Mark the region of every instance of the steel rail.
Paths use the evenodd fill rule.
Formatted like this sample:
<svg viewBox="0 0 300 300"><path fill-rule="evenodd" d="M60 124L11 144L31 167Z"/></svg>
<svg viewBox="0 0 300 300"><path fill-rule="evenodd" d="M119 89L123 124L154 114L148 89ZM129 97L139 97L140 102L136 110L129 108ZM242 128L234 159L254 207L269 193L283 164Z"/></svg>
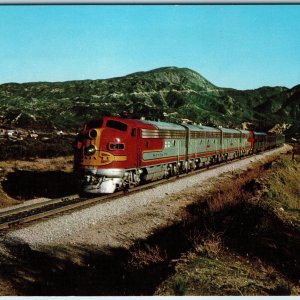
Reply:
<svg viewBox="0 0 300 300"><path fill-rule="evenodd" d="M68 197L64 197L62 198L52 199L44 201L45 202L39 202L34 204L24 205L20 206L22 207L13 207L7 210L0 212L0 219L6 217L11 216L15 214L21 213L27 210L32 210L40 208L47 206L65 202L73 201L74 199Z"/></svg>
<svg viewBox="0 0 300 300"><path fill-rule="evenodd" d="M76 209L77 208L86 206L91 205L97 202L110 199L113 198L118 197L117 193L108 196L104 196L95 198L87 199L84 198L83 201L78 202L70 204L69 205L56 208L28 216L22 217L22 218L10 221L0 224L0 230L7 229L8 229L14 226L23 224L27 223L41 219L61 213Z"/></svg>
<svg viewBox="0 0 300 300"><path fill-rule="evenodd" d="M38 203L9 210L0 214L0 218L12 216L27 212L31 213L35 210L49 207L55 205L64 204L63 206L50 209L43 212L34 213L28 216L24 216L16 219L1 223L0 224L0 230L10 229L15 226L19 226L24 224L42 219L63 213L69 212L76 209L83 208L94 205L98 203L104 203L125 195L147 190L159 185L169 183L189 176L193 176L206 171L218 168L224 165L230 165L238 160L242 160L250 157L256 154L248 156L209 166L186 173L179 174L175 176L165 179L163 179L139 186L126 190L119 191L112 194L91 198L82 198L68 199L67 197L56 199L47 200L46 202Z"/></svg>

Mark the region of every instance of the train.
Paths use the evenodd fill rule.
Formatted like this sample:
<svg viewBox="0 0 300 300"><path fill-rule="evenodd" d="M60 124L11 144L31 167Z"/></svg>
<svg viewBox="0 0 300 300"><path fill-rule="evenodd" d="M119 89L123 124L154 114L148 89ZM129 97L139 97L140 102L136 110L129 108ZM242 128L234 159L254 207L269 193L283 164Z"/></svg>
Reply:
<svg viewBox="0 0 300 300"><path fill-rule="evenodd" d="M248 130L213 127L191 124L178 124L165 122L122 118L105 116L100 118L96 118L84 123L82 130L78 133L75 141L74 168L79 178L79 193L87 195L94 194L110 194L120 190L125 190L149 182L189 172L201 168L264 151L282 145L284 141L284 134L271 134Z"/></svg>

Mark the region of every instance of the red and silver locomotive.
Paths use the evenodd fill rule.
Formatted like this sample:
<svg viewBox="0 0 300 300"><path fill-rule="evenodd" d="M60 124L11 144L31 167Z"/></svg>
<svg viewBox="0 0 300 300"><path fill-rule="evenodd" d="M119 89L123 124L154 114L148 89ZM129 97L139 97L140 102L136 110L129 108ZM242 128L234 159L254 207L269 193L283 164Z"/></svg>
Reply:
<svg viewBox="0 0 300 300"><path fill-rule="evenodd" d="M76 140L75 163L75 169L80 175L80 192L92 194L112 193L117 190L129 188L138 185L142 182L153 181L213 164L267 149L272 144L278 145L284 141L266 137L262 134L250 131L235 129L209 127L200 125L180 124L119 118L115 117L103 117L86 122ZM255 145L256 135L260 143Z"/></svg>

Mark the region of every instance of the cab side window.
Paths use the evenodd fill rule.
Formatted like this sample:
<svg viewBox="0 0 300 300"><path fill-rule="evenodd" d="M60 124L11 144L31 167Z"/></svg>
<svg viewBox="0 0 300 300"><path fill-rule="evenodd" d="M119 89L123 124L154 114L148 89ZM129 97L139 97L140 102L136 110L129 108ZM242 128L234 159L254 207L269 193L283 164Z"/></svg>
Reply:
<svg viewBox="0 0 300 300"><path fill-rule="evenodd" d="M136 136L136 128L132 128L131 132L131 136Z"/></svg>

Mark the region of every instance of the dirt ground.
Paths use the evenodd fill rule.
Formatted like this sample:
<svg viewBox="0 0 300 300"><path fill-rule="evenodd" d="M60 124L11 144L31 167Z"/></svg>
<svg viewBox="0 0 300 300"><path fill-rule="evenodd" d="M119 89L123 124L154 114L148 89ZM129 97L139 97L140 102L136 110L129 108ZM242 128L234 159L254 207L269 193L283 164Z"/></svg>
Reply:
<svg viewBox="0 0 300 300"><path fill-rule="evenodd" d="M10 195L3 187L10 177L17 173L24 173L24 177L28 176L28 174L37 174L36 178L37 177L42 174L48 173L49 174L57 172L60 172L64 174L71 174L73 170L73 156L66 156L68 157L47 158L43 159L39 158L28 161L29 160L14 160L0 161L0 208L2 208L21 203L27 200L26 197L18 197L14 195ZM19 187L17 181L11 183L11 189L17 191ZM20 181L24 181L24 178L20 178ZM28 188L34 188L28 184ZM30 180L35 180L35 177ZM39 198L37 196L32 198Z"/></svg>
<svg viewBox="0 0 300 300"><path fill-rule="evenodd" d="M197 186L172 195L165 194L163 201L153 203L132 213L123 215L105 222L91 225L84 235L79 235L74 244L71 235L67 245L48 246L43 249L34 250L22 245L3 247L2 270L8 270L9 274L17 270L17 274L8 276L7 273L1 272L0 294L5 295L151 295L155 292L155 288L165 277L164 272L168 273L170 262L180 257L181 253L189 249L193 242L188 239L185 225L190 215L186 208L199 200L209 196L213 190L219 189L221 181L233 186L239 179L244 171L224 173L221 177L208 180L203 186ZM54 162L47 160L39 160L35 162L18 162L18 169L45 170L50 167L52 171L59 171L63 164L65 172L71 172L71 159L60 158ZM198 212L206 218L210 219L209 210L204 204L193 210L194 219ZM256 169L260 163L266 164L274 159L274 156L248 168L248 171ZM100 252L95 245L109 245L107 255L102 247ZM0 165L7 170L14 170L14 165ZM218 202L214 202L214 210L218 211ZM146 281L151 282L149 287L144 286ZM80 287L83 280L87 287ZM176 227L178 223L181 227Z"/></svg>

